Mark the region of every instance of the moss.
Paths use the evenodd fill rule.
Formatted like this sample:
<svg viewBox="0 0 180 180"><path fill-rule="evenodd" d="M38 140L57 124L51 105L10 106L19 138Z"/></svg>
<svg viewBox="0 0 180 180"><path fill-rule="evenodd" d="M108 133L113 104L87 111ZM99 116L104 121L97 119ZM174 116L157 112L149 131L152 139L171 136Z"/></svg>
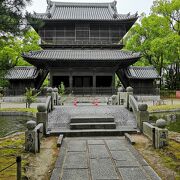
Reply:
<svg viewBox="0 0 180 180"><path fill-rule="evenodd" d="M165 166L169 168L170 169L171 169L177 173L177 178L180 177L180 154L179 150L180 148L180 144L172 140L170 140L168 146L162 149L158 150L156 150L160 156Z"/></svg>
<svg viewBox="0 0 180 180"><path fill-rule="evenodd" d="M0 170L12 164L12 163L16 162L16 156L17 156L21 155L22 159L22 169L23 170L28 162L28 155L24 150L24 134L22 134L20 135L12 136L8 138L2 139L0 141ZM0 179L16 179L16 164L13 165L13 166L4 171L0 173ZM24 172L22 170L22 176L23 174L24 176Z"/></svg>

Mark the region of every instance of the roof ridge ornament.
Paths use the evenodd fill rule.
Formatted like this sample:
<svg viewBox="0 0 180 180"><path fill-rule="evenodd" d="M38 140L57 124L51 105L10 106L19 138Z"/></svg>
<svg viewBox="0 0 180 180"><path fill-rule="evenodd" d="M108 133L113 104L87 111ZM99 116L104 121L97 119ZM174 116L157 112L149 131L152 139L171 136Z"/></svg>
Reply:
<svg viewBox="0 0 180 180"><path fill-rule="evenodd" d="M135 14L136 17L138 17L138 10Z"/></svg>
<svg viewBox="0 0 180 180"><path fill-rule="evenodd" d="M52 6L51 0L47 0L47 6L48 4L47 9L47 17L50 18L51 18L51 15L50 10Z"/></svg>
<svg viewBox="0 0 180 180"><path fill-rule="evenodd" d="M113 17L115 19L118 17L117 8L116 9L117 2L118 1L114 0L111 5L112 9L114 10Z"/></svg>

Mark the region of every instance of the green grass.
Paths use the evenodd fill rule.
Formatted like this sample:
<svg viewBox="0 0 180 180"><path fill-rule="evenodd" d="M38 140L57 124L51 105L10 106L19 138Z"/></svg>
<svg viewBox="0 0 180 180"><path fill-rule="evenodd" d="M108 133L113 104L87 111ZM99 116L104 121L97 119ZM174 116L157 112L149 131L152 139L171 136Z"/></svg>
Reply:
<svg viewBox="0 0 180 180"><path fill-rule="evenodd" d="M175 122L170 123L167 127L169 131L172 131L180 133L180 120L178 120Z"/></svg>
<svg viewBox="0 0 180 180"><path fill-rule="evenodd" d="M168 110L180 109L180 104L175 104L177 105L161 105L149 106L148 109L149 112L158 111L165 110L170 111Z"/></svg>
<svg viewBox="0 0 180 180"><path fill-rule="evenodd" d="M0 139L0 170L10 165L16 161L16 156L17 156L21 155L22 159L22 175L24 175L24 171L23 170L27 164L28 162L28 155L24 150L25 137L24 132L23 134L9 137L10 138ZM16 164L2 172L0 172L0 179L16 179Z"/></svg>
<svg viewBox="0 0 180 180"><path fill-rule="evenodd" d="M35 108L0 108L0 111L13 112L29 112L36 113L37 111L37 109Z"/></svg>

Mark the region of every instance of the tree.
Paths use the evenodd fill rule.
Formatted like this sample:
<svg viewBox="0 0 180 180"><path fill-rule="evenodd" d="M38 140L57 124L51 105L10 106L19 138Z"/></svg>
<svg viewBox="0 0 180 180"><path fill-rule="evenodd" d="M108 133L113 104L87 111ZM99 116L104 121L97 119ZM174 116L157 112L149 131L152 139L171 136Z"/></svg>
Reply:
<svg viewBox="0 0 180 180"><path fill-rule="evenodd" d="M30 108L31 104L35 102L37 97L39 93L35 93L34 95L34 89L32 88L26 88L25 96L26 108Z"/></svg>
<svg viewBox="0 0 180 180"><path fill-rule="evenodd" d="M27 5L31 3L31 0L1 0L0 3L0 25L1 23L0 30L1 36L6 34L7 32L11 33L15 35L20 34L25 27L24 25L25 21L25 16L23 12L23 11Z"/></svg>
<svg viewBox="0 0 180 180"><path fill-rule="evenodd" d="M176 63L176 67L179 67L180 46L179 42L180 42L179 29L174 30L180 25L177 26L178 22L175 15L179 12L173 9L177 9L177 4L180 4L175 0L170 1L164 0L156 0L153 5L151 15L147 16L144 14L141 16L140 23L135 24L135 26L131 29L126 38L126 48L133 51L140 51L143 56L142 61L137 65L141 64L146 65L150 64L155 66L159 72L161 76L163 75L162 71L164 70L169 71L169 66ZM162 10L163 8L161 7L164 2L168 3L167 9L171 9L172 12L168 11L171 17L167 18L167 13L163 13ZM175 79L174 85L170 86L173 88L177 88L178 74L179 68L176 69L174 80ZM174 4L176 4L176 8L174 8Z"/></svg>
<svg viewBox="0 0 180 180"><path fill-rule="evenodd" d="M58 88L59 92L59 93L62 97L65 93L65 86L63 82L62 81Z"/></svg>
<svg viewBox="0 0 180 180"><path fill-rule="evenodd" d="M5 80L4 79L4 75L6 74L7 70L17 65L20 66L25 66L30 64L25 61L24 61L22 57L21 56L23 52L28 52L33 50L37 50L42 49L39 47L38 40L39 42L39 38L38 34L33 30L31 29L27 31L26 32L22 37L17 36L13 36L11 33L7 33L3 38L0 38L0 47L1 45L0 52L0 73L1 77L0 82L0 86L6 86L7 84Z"/></svg>
<svg viewBox="0 0 180 180"><path fill-rule="evenodd" d="M152 9L151 7L153 13L165 17L168 21L172 30L178 33L179 36L180 34L180 1L178 0L155 0L153 3Z"/></svg>

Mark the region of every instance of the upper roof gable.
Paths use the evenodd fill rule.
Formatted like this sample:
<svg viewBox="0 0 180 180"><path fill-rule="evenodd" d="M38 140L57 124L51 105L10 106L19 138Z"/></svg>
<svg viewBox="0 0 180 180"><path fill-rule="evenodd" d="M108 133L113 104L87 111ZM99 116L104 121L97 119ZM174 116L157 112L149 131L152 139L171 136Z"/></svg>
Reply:
<svg viewBox="0 0 180 180"><path fill-rule="evenodd" d="M106 20L111 20L115 21L124 20L130 20L132 19L136 20L137 18L137 13L133 15L130 15L130 13L126 14L118 14L116 7L117 2L115 1L114 1L110 3L80 3L64 2L60 2L48 1L48 5L47 8L46 13L35 13L34 17L39 19L48 20Z"/></svg>

